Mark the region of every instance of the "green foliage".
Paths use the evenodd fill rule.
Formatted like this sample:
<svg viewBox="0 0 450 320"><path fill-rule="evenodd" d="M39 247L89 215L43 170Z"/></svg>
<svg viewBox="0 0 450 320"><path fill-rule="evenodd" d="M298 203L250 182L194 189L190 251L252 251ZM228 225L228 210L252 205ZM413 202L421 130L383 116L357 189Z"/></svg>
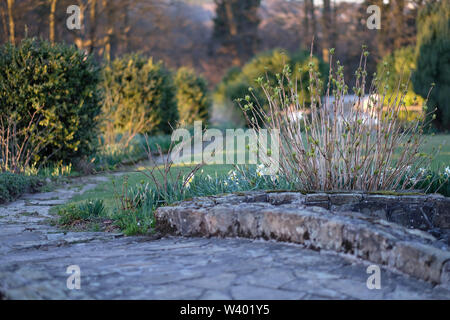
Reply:
<svg viewBox="0 0 450 320"><path fill-rule="evenodd" d="M176 96L180 121L181 123L189 125L194 123L195 120L208 121L208 114L211 106L211 102L208 91L207 82L203 77L197 76L194 70L182 66L177 72L174 80L176 88Z"/></svg>
<svg viewBox="0 0 450 320"><path fill-rule="evenodd" d="M103 215L105 209L103 203L103 201L99 200L95 200L91 201L88 201L79 205L79 209L88 216L92 216L97 217Z"/></svg>
<svg viewBox="0 0 450 320"><path fill-rule="evenodd" d="M78 204L72 203L59 208L58 213L59 217L58 220L58 224L64 227L68 227L78 222L84 222L93 221L97 220L104 215L105 211L103 201L101 200L91 200Z"/></svg>
<svg viewBox="0 0 450 320"><path fill-rule="evenodd" d="M87 56L73 46L68 46L64 44L52 44L44 40L30 39L25 39L17 46L6 44L0 48L0 113L12 114L19 128L24 128L29 124L32 114L40 108L38 116L41 120L32 125L49 128L51 132L45 136L34 134L30 137L30 144L35 145L44 140L46 147L39 152L34 160L39 163L48 158L53 161L69 162L73 158L92 153L96 148L97 125L97 117L100 112L100 96L97 89L99 78L99 69L91 56Z"/></svg>
<svg viewBox="0 0 450 320"><path fill-rule="evenodd" d="M123 181L122 192L120 195L116 191L114 196L116 205L113 216L116 225L127 235L145 234L152 228L154 227L154 211L159 205L160 201L159 194L147 183L142 182L134 187L128 188L128 176L125 176Z"/></svg>
<svg viewBox="0 0 450 320"><path fill-rule="evenodd" d="M133 235L146 234L153 229L155 224L154 213L154 206L148 202L144 202L140 207L135 210L131 211L120 211L112 216L116 220L115 224L122 230L124 234L129 236Z"/></svg>
<svg viewBox="0 0 450 320"><path fill-rule="evenodd" d="M384 92L384 86L388 86L386 90L386 96L389 97L395 98L394 94L397 90L398 86L404 84L408 84L407 91L404 100L406 106L419 105L423 105L424 99L416 94L413 90L412 82L409 81L412 69L413 71L416 67L415 56L415 48L411 46L405 47L396 50L391 54L383 58L383 59L377 66L377 74L380 76L384 75L383 81L378 82L379 87L378 88L379 92Z"/></svg>
<svg viewBox="0 0 450 320"><path fill-rule="evenodd" d="M175 98L175 89L169 72L161 62L155 63L152 58L148 59L137 54L132 54L118 58L106 65L103 70L103 79L101 87L105 97L103 108L103 131L111 130L115 133L133 132L139 126L139 133L169 133L172 127L178 119L178 113Z"/></svg>
<svg viewBox="0 0 450 320"><path fill-rule="evenodd" d="M435 84L428 101L427 106L430 111L436 109L436 117L433 121L433 125L439 130L450 130L450 105L448 97L450 90L450 2L446 1L437 1L428 5L420 11L417 19L418 23L417 45L416 49L417 59L417 68L412 78L415 91L425 98L427 96L431 86Z"/></svg>
<svg viewBox="0 0 450 320"><path fill-rule="evenodd" d="M450 167L446 167L444 170L436 171L427 170L423 172L418 172L421 173L419 180L415 185L415 189L423 190L427 193L438 193L450 198ZM406 177L410 180L410 183L416 182L414 176L418 176L418 173L414 174L410 177Z"/></svg>
<svg viewBox="0 0 450 320"><path fill-rule="evenodd" d="M33 176L28 176L20 174L15 174L7 172L0 172L0 203L12 201L24 193L37 191L43 183L40 178Z"/></svg>
<svg viewBox="0 0 450 320"><path fill-rule="evenodd" d="M301 101L304 99L305 103L310 103L310 98L308 76L309 65L312 61L314 70L319 72L323 81L328 73L328 66L316 57L310 58L309 53L304 51L293 54L289 54L280 49L276 49L256 56L241 69L237 68L230 69L217 87L214 98L216 102L224 108L230 108L237 107L234 101L245 96L249 96L250 102L256 105L258 100L264 109L268 109L266 98L261 86L257 83L258 77L263 84L275 85L278 83L277 74L280 75L287 64L293 71L293 78L297 80L299 88L298 92L301 92L300 87L303 87L304 96L299 97ZM250 93L248 88L252 88Z"/></svg>

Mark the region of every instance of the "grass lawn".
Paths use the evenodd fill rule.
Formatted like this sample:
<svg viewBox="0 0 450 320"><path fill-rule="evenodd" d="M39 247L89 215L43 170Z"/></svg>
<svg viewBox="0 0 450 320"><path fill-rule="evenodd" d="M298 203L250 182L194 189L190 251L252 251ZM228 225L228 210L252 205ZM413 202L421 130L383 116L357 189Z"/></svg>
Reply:
<svg viewBox="0 0 450 320"><path fill-rule="evenodd" d="M428 136L428 143L424 145L423 153L424 152L428 154L432 153L433 148L438 148L442 144L442 148L439 154L435 158L431 164L432 170L441 170L447 166L450 166L450 134L439 134L434 136Z"/></svg>

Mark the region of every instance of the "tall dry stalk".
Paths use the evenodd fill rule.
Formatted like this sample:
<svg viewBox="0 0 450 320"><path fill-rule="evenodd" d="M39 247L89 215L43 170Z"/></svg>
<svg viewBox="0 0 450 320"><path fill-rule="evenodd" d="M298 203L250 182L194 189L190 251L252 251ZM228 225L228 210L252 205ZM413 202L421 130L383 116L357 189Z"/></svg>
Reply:
<svg viewBox="0 0 450 320"><path fill-rule="evenodd" d="M413 181L419 181L424 170L416 170L431 163L431 157L419 151L425 140L423 133L425 115L406 125L399 117L401 111L406 111L404 100L408 86L400 81L395 94L387 96L386 86L382 93L376 88L379 81L383 82L386 74L374 75L373 81L368 85L366 66L368 54L364 45L359 66L355 73L354 96L349 107L345 98L348 93L348 86L344 83L343 66L338 62L334 64L333 57L334 49L330 50L330 69L326 86L320 79L312 61L309 65L309 79L293 79L290 67L286 65L275 84L271 83L268 77L257 79L267 99L267 109L263 108L251 90L255 103L250 96L238 100L250 126L257 131L263 129L280 130L280 149L279 162L280 174L303 190L359 190L364 191L412 189L415 185L408 177L414 176ZM311 103L308 107L299 97L305 97L302 84L303 80L309 82L308 90L311 96ZM300 95L297 90L300 85L301 90Z"/></svg>
<svg viewBox="0 0 450 320"><path fill-rule="evenodd" d="M49 140L45 138L53 130L39 125L42 118L40 112L42 108L38 108L30 115L30 119L27 125L23 127L19 127L16 119L13 114L6 114L0 115L0 171L7 171L15 173L22 173L28 168L33 165L32 160L49 144ZM40 164L42 166L48 158L42 160ZM41 137L38 139L32 139L35 137Z"/></svg>

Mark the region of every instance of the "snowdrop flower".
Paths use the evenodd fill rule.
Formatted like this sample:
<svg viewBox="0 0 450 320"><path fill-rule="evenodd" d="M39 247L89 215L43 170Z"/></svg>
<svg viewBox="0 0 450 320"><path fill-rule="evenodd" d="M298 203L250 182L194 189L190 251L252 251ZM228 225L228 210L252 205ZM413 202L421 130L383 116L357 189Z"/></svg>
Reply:
<svg viewBox="0 0 450 320"><path fill-rule="evenodd" d="M258 177L261 177L263 174L264 168L265 170L265 165L263 164L261 164L257 166L256 175L257 173Z"/></svg>
<svg viewBox="0 0 450 320"><path fill-rule="evenodd" d="M444 174L447 176L450 176L450 168L448 165L444 170Z"/></svg>
<svg viewBox="0 0 450 320"><path fill-rule="evenodd" d="M231 171L230 169L229 174L229 179L232 181L237 181L238 177L237 179L237 175L235 171Z"/></svg>

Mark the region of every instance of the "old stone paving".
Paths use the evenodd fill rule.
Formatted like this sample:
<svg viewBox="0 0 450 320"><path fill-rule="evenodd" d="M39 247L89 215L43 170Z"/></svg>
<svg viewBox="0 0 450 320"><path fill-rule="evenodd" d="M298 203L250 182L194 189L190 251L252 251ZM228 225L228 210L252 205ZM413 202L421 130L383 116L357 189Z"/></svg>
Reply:
<svg viewBox="0 0 450 320"><path fill-rule="evenodd" d="M102 177L82 181L83 189L66 187L53 192L25 196L16 202L0 207L0 296L12 299L450 299L450 290L381 268L381 290L369 290L366 285L368 263L346 256L305 249L298 245L258 240L234 239L169 237L156 240L148 237L124 237L119 234L84 232L64 232L46 223L51 206L68 201L72 196L93 187ZM68 276L66 270L69 265L79 265L81 272L81 290L68 290L66 283Z"/></svg>

